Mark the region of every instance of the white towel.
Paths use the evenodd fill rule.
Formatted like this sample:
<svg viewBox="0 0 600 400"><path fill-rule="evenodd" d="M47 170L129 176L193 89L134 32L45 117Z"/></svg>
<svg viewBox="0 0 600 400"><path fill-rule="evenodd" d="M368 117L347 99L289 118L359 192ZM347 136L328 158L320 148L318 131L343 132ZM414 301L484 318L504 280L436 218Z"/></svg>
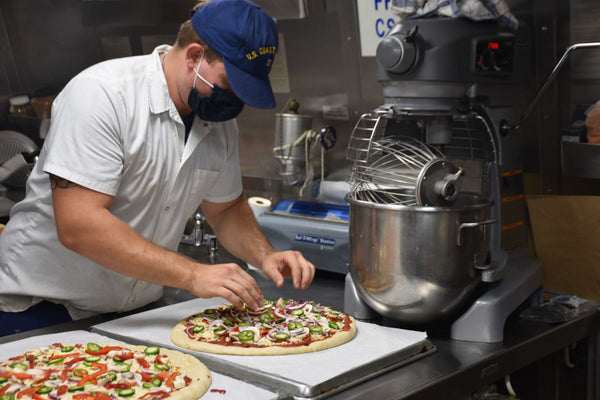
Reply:
<svg viewBox="0 0 600 400"><path fill-rule="evenodd" d="M401 19L412 18L427 17L436 15L450 17L463 17L478 21L487 20L496 20L501 24L510 28L516 30L518 26L518 21L510 11L504 0L392 0L391 10Z"/></svg>

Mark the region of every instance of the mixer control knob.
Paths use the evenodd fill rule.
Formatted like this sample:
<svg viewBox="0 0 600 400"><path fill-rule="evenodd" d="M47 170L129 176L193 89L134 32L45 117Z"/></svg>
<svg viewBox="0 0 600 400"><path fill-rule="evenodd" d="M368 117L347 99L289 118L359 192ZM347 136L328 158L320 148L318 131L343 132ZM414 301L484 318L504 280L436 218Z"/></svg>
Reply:
<svg viewBox="0 0 600 400"><path fill-rule="evenodd" d="M409 70L416 58L417 51L415 43L415 37L418 29L416 28L406 33L401 33L393 34L384 38L379 44L376 51L376 58L378 62L386 71L394 73L403 73Z"/></svg>

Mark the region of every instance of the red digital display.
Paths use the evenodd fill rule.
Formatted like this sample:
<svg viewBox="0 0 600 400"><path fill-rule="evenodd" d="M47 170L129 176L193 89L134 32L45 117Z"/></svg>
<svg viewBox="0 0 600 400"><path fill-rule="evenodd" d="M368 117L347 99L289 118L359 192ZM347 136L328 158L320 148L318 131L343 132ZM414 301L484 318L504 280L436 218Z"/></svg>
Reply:
<svg viewBox="0 0 600 400"><path fill-rule="evenodd" d="M500 42L488 42L488 49L497 50L498 50L500 46L499 43Z"/></svg>

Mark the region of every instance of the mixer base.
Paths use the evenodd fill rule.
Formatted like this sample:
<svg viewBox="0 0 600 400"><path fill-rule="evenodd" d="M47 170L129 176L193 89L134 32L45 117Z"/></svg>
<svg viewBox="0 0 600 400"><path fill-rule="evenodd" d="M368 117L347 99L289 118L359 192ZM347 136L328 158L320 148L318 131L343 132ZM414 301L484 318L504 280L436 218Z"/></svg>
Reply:
<svg viewBox="0 0 600 400"><path fill-rule="evenodd" d="M503 279L492 285L491 289L487 291L480 297L476 299L469 309L452 323L450 330L450 337L455 340L490 343L503 341L503 332L506 319L516 308L529 299L533 305L538 305L543 302L541 289L542 285L542 274L541 261L524 257L509 260L506 266L506 273Z"/></svg>
<svg viewBox="0 0 600 400"><path fill-rule="evenodd" d="M447 329L443 329L451 339L455 340L488 343L502 342L505 323L510 314L528 300L532 306L543 303L542 288L542 274L541 263L537 260L526 257L516 257L509 259L505 269L505 275L503 279L488 285L488 289L475 299L462 315L448 323ZM363 301L355 286L349 273L346 276L344 296L344 311L358 319L375 322L382 321L381 317ZM398 324L388 320L391 326L398 326Z"/></svg>

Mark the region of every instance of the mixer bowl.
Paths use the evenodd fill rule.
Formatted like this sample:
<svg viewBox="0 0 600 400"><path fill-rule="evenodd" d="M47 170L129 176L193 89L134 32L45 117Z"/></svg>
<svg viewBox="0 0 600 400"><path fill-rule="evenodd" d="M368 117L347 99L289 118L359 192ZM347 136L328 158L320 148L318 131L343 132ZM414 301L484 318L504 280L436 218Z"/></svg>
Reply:
<svg viewBox="0 0 600 400"><path fill-rule="evenodd" d="M350 205L349 241L350 245L350 274L360 296L369 307L382 316L410 325L426 325L435 323L451 317L467 303L481 281L480 269L485 268L488 255L488 225L496 221L489 218L492 201L474 196L461 194L453 206L435 207L378 204L356 199L364 197L351 192L345 197Z"/></svg>

